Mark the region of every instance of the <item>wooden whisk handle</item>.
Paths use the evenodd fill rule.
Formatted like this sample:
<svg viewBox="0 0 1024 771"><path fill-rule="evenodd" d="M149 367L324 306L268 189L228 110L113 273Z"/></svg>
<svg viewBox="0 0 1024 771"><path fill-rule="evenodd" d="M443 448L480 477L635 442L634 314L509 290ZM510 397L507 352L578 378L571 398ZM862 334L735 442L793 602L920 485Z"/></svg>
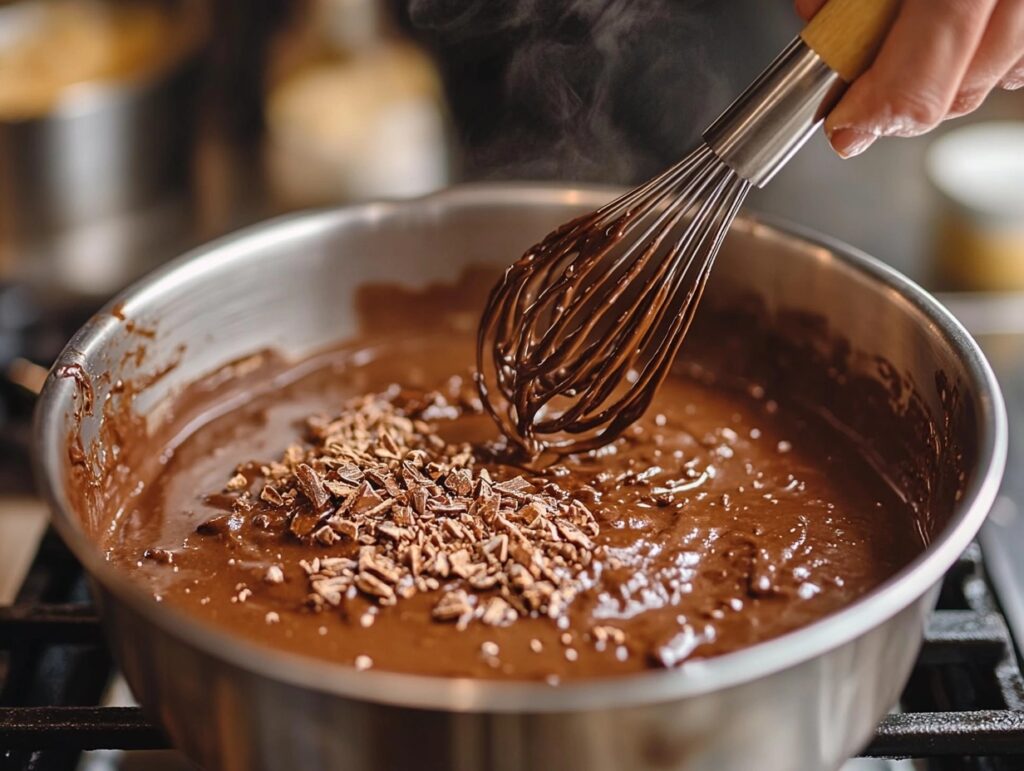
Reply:
<svg viewBox="0 0 1024 771"><path fill-rule="evenodd" d="M762 188L812 134L843 93L844 89L869 67L899 10L901 0L829 0L803 31L726 110L704 133L705 141L718 158L745 180Z"/></svg>
<svg viewBox="0 0 1024 771"><path fill-rule="evenodd" d="M869 67L882 43L898 12L902 0L829 0L806 26L800 36L846 83L852 82Z"/></svg>

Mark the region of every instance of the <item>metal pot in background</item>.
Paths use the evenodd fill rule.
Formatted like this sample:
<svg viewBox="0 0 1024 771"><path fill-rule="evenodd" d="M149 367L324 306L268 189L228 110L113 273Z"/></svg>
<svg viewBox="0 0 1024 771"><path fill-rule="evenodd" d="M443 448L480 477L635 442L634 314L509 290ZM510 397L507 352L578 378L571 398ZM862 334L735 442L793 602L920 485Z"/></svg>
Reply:
<svg viewBox="0 0 1024 771"><path fill-rule="evenodd" d="M166 35L175 37L156 63L139 59L136 72L129 68L116 77L79 81L60 90L45 109L34 114L0 116L0 267L5 276L37 278L41 275L57 285L66 277L73 283L75 270L100 285L85 288L84 293L99 295L120 287L116 280L96 282L117 258L132 259L147 231L152 235L156 208L167 207L167 197L185 192L190 179L199 67L204 32L203 7L193 0L177 0L161 5L170 26ZM28 16L38 11L39 0L25 0L0 8L0 46ZM92 258L101 260L99 267L89 265Z"/></svg>
<svg viewBox="0 0 1024 771"><path fill-rule="evenodd" d="M68 435L80 430L87 443L100 433L100 409L75 421L75 383L58 374L67 365L91 378L96 404L103 404L115 382L167 370L131 403L140 414L152 416L176 389L245 354L273 348L298 357L356 333L355 291L361 284L384 281L417 286L454 281L467 266L501 266L554 226L608 201L608 189L518 185L460 187L418 200L300 214L234 234L194 252L131 289L81 329L62 354L39 400L35 439L38 476L62 536L89 572L115 655L136 696L181 749L208 769L379 768L610 771L625 769L828 771L858 749L897 698L916 657L925 618L935 602L937 583L975 536L996 495L1005 461L1008 433L999 388L977 345L949 313L925 292L889 268L841 244L751 217L737 220L716 265L705 303L758 295L769 309L798 311L820 320L854 350L891 365L891 373L912 383L935 423L956 436L874 436L875 450L910 457L964 458L923 478L926 489L953 492L926 512L933 524L930 543L914 561L886 583L839 612L792 633L727 655L635 676L551 686L367 672L264 648L159 603L104 559L98 522L73 508L67 489ZM129 354L140 342L125 319L157 329L140 372ZM959 441L974 451L958 456Z"/></svg>

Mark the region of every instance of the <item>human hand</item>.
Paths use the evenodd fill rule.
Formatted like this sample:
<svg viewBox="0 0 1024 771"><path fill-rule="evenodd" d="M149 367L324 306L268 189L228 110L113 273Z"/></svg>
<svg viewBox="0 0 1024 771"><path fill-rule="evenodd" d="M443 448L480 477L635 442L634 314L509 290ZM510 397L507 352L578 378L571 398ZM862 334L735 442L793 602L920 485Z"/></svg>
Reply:
<svg viewBox="0 0 1024 771"><path fill-rule="evenodd" d="M879 136L914 136L927 132L943 120L973 112L994 88L1018 89L1024 86L1024 0L905 0L872 66L854 81L825 121L825 131L835 151L842 157L852 157L865 151ZM795 0L797 12L809 20L827 0Z"/></svg>

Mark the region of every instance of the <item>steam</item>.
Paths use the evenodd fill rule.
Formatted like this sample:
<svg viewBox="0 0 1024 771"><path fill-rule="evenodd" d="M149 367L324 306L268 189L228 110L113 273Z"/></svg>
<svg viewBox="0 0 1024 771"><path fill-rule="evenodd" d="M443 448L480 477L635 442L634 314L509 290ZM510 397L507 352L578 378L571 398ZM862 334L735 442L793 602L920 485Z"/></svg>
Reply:
<svg viewBox="0 0 1024 771"><path fill-rule="evenodd" d="M707 34L707 15L715 13L717 3L660 0L409 0L409 18L416 29L443 52L447 78L453 85L453 106L466 150L466 175L632 182L656 172L685 153L728 98L731 89L728 78L714 68L713 36Z"/></svg>

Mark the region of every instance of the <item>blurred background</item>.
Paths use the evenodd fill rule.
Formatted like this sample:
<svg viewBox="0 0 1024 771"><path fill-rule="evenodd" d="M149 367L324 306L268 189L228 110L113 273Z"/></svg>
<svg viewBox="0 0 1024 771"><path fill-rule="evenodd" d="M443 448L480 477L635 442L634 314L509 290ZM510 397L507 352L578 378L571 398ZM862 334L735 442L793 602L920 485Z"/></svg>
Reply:
<svg viewBox="0 0 1024 771"><path fill-rule="evenodd" d="M0 443L11 434L3 416L31 407L30 387L53 358L79 324L125 285L192 246L266 217L303 207L418 195L462 181L520 179L634 184L679 159L698 141L701 132L800 29L789 0L60 0L0 0L0 398ZM881 140L864 156L842 162L819 134L748 207L795 221L864 249L934 289L1024 291L1024 97L1000 90L977 113L915 140Z"/></svg>
<svg viewBox="0 0 1024 771"><path fill-rule="evenodd" d="M627 184L639 181L684 155L701 131L800 28L787 0L307 0L15 0L0 4L0 281L26 288L48 309L92 308L130 281L188 246L273 214L304 206L421 194L454 182L484 179L553 179ZM937 242L976 240L1005 225L996 213L950 198L927 172L929 150L942 131L922 139L882 141L863 157L843 163L819 135L769 187L752 198L749 207L788 218L857 245L925 283L979 288L1024 286L1024 258L1009 266L955 264ZM1024 99L1000 91L979 113L948 127L975 121L1024 120ZM1002 158L1024 155L1019 123L1003 140ZM945 174L958 174L954 147ZM945 218L964 219L952 234Z"/></svg>
<svg viewBox="0 0 1024 771"><path fill-rule="evenodd" d="M520 179L634 184L684 156L705 128L801 27L789 0L0 0L0 605L25 597L38 582L28 569L45 526L44 506L32 496L27 447L34 387L72 332L116 291L186 249L265 217L308 206L413 196L463 181ZM1001 378L1015 429L1007 487L983 535L986 559L1018 641L1024 638L1024 540L1024 480L1017 471L1024 447L1024 92L996 92L978 112L915 140L880 140L864 156L842 162L819 134L765 190L750 196L748 208L779 216L858 246L935 290L981 339ZM71 700L54 678L42 684L47 704ZM130 767L130 758L92 755L90 768ZM155 768L151 756L136 767Z"/></svg>

